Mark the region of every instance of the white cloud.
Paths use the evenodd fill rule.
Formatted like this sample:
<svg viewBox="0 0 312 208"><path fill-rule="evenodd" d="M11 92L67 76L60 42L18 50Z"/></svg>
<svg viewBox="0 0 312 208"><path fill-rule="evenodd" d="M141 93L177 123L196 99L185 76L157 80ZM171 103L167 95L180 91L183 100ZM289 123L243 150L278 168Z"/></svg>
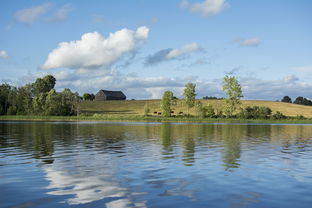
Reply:
<svg viewBox="0 0 312 208"><path fill-rule="evenodd" d="M0 58L9 58L9 57L8 53L4 50L0 50Z"/></svg>
<svg viewBox="0 0 312 208"><path fill-rule="evenodd" d="M21 23L28 24L32 24L39 16L43 14L50 8L52 4L50 3L46 3L41 5L40 5L29 8L23 9L16 12L14 18L16 22Z"/></svg>
<svg viewBox="0 0 312 208"><path fill-rule="evenodd" d="M183 0L181 1L179 6L181 7L179 8L187 8L189 6L189 2L187 0Z"/></svg>
<svg viewBox="0 0 312 208"><path fill-rule="evenodd" d="M114 63L120 59L123 55L128 53L133 52L140 46L142 42L148 38L149 28L143 26L134 31L125 28L114 33L110 33L108 37L106 38L97 32L87 33L83 34L80 40L73 41L69 42L63 42L59 43L58 47L51 52L50 52L46 61L41 67L43 69L62 68L81 69L90 69L103 67L104 68L108 68Z"/></svg>
<svg viewBox="0 0 312 208"><path fill-rule="evenodd" d="M180 3L180 7L183 8L188 8L191 12L196 13L198 13L204 16L208 16L215 15L219 13L227 7L230 5L224 0L205 0L202 2L191 4L186 0L184 0Z"/></svg>
<svg viewBox="0 0 312 208"><path fill-rule="evenodd" d="M196 43L190 43L192 44L188 44L184 45L181 49L174 49L169 52L166 57L168 59L176 58L177 57L183 55L187 53L189 53L200 50L200 46Z"/></svg>
<svg viewBox="0 0 312 208"><path fill-rule="evenodd" d="M310 66L304 66L294 67L293 69L296 71L304 73L308 73L312 72L312 65L308 65Z"/></svg>
<svg viewBox="0 0 312 208"><path fill-rule="evenodd" d="M48 22L63 22L66 18L69 12L70 12L74 9L73 8L70 4L66 4L57 10L55 12L52 17L51 16L48 20Z"/></svg>
<svg viewBox="0 0 312 208"><path fill-rule="evenodd" d="M259 46L260 42L261 41L257 38L252 38L248 39L238 39L234 41L237 42L240 46L245 47L255 47Z"/></svg>
<svg viewBox="0 0 312 208"><path fill-rule="evenodd" d="M178 49L172 49L170 48L161 50L152 55L148 56L145 61L145 65L155 65L161 62L178 58L183 56L184 55L201 50L201 48L199 44L195 43L191 43L183 46L182 48Z"/></svg>

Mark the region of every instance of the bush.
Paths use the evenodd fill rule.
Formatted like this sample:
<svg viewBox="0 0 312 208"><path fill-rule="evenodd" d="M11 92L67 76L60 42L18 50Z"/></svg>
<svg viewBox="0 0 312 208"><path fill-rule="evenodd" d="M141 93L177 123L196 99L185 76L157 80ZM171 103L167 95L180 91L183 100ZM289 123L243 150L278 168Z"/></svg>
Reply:
<svg viewBox="0 0 312 208"><path fill-rule="evenodd" d="M296 115L298 116L294 117L295 119L300 120L305 120L307 118L302 115Z"/></svg>
<svg viewBox="0 0 312 208"><path fill-rule="evenodd" d="M215 111L211 104L208 104L208 105L204 107L206 112L206 116L210 118L216 117L215 116Z"/></svg>
<svg viewBox="0 0 312 208"><path fill-rule="evenodd" d="M195 105L196 115L202 118L206 117L206 112L207 114L205 107L203 107L202 103L199 101L197 101Z"/></svg>
<svg viewBox="0 0 312 208"><path fill-rule="evenodd" d="M259 106L255 106L251 107L249 106L241 110L240 113L239 112L238 117L246 119L268 119L270 116L272 112L271 108Z"/></svg>
<svg viewBox="0 0 312 208"><path fill-rule="evenodd" d="M197 101L195 106L196 108L196 112L197 116L202 117L200 118L210 117L208 118L213 118L215 115L214 109L211 104L206 105L208 106L203 106L201 102L199 101Z"/></svg>
<svg viewBox="0 0 312 208"><path fill-rule="evenodd" d="M282 119L288 118L285 116L285 115L278 111L276 113L272 115L272 118L277 120Z"/></svg>

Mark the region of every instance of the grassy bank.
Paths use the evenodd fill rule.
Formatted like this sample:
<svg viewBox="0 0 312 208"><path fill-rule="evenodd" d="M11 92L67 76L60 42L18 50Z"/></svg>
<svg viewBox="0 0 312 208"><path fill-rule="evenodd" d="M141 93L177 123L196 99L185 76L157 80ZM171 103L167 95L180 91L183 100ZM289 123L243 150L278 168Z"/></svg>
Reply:
<svg viewBox="0 0 312 208"><path fill-rule="evenodd" d="M138 116L144 114L144 105L148 103L152 116L156 112L160 112L160 100L127 100L125 101L84 101L79 104L79 108L80 112L92 115L96 113L98 114L113 115ZM269 107L274 112L279 111L285 115L294 117L298 115L301 115L308 118L312 118L312 106L306 106L289 103L268 101L243 100L241 107L254 106L262 106ZM177 105L173 107L174 112L173 115L177 115L179 112L188 113L194 115L195 113L195 108L189 109L185 106L183 100L177 100ZM204 105L211 104L215 110L222 110L224 107L224 100L200 100Z"/></svg>
<svg viewBox="0 0 312 208"><path fill-rule="evenodd" d="M312 124L312 119L299 120L297 119L288 119L278 120L268 119L264 120L252 119L237 119L215 118L209 118L187 117L168 117L148 116L144 116L134 115L130 116L122 115L97 115L95 116L37 116L0 116L0 120L7 121L129 121L152 122L183 122L206 123L295 123Z"/></svg>

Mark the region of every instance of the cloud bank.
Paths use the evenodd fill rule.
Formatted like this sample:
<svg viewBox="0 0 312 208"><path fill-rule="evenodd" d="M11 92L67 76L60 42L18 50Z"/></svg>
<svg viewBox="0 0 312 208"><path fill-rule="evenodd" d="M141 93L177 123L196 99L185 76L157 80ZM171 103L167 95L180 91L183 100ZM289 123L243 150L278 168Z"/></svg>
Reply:
<svg viewBox="0 0 312 208"><path fill-rule="evenodd" d="M58 47L51 52L50 52L46 61L41 67L43 69L63 68L76 69L85 69L108 68L114 63L127 53L133 52L137 50L141 45L148 37L149 32L149 28L143 26L134 31L125 28L110 34L107 38L106 38L98 32L86 33L82 35L80 40L77 40L69 42L63 42L59 43Z"/></svg>

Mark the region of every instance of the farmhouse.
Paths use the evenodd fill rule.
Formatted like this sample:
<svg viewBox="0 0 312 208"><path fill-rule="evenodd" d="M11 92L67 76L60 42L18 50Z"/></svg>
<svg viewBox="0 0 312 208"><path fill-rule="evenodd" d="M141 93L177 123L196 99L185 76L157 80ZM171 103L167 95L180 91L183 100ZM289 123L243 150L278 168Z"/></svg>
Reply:
<svg viewBox="0 0 312 208"><path fill-rule="evenodd" d="M95 100L97 101L114 100L125 100L126 98L126 97L122 91L113 91L103 90L99 90L99 91L95 96Z"/></svg>

